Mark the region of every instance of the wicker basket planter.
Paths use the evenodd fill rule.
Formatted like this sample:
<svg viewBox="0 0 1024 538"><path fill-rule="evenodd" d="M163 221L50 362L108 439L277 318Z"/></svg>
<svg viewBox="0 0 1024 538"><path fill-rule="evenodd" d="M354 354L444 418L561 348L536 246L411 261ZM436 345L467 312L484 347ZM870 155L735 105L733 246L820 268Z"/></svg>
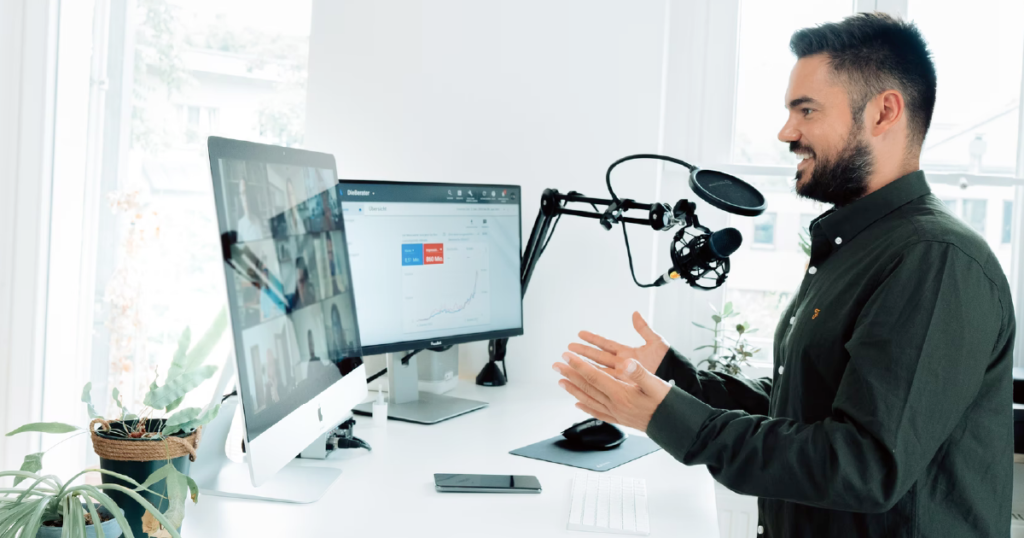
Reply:
<svg viewBox="0 0 1024 538"><path fill-rule="evenodd" d="M135 427L137 421L106 421L96 418L90 425L92 443L96 453L100 458L100 465L102 469L128 476L139 483L143 483L151 474L170 462L182 474L189 475L190 463L194 461L201 436L202 427L189 434L181 432L164 439L140 438L129 438L109 432L130 430ZM123 509L134 536L144 538L148 535L143 529L142 519L146 512L144 508L134 500L120 492L109 490L108 495ZM159 496L166 496L166 481L161 481L149 487L154 493L140 492L143 497L157 508L167 510L167 501ZM151 419L146 422L146 432L160 432L166 419ZM105 474L101 476L104 483L116 483L134 490L135 486Z"/></svg>

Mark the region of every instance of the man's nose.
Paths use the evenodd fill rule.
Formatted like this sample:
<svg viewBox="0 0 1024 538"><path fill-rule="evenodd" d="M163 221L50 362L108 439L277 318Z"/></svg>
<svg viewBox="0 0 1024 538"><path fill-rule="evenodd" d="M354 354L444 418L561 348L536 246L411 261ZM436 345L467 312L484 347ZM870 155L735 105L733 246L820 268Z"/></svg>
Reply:
<svg viewBox="0 0 1024 538"><path fill-rule="evenodd" d="M787 122L778 133L778 140L785 143L789 143L797 141L801 138L800 132L792 126L792 122L787 121Z"/></svg>

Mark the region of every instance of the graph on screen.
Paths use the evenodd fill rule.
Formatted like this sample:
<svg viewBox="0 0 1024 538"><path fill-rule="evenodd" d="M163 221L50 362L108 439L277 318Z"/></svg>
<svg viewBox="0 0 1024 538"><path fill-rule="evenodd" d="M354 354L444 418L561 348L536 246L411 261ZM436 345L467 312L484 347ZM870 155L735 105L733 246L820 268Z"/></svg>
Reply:
<svg viewBox="0 0 1024 538"><path fill-rule="evenodd" d="M403 332L412 333L442 329L458 329L490 323L490 281L488 247L486 243L451 243L402 244Z"/></svg>

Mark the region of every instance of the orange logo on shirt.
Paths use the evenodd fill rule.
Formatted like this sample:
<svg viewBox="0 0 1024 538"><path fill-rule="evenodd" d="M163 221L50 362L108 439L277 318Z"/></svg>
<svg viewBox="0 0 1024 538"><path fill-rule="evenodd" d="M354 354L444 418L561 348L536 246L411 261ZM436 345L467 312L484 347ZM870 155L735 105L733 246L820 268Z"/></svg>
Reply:
<svg viewBox="0 0 1024 538"><path fill-rule="evenodd" d="M820 309L815 309L814 312L812 319L816 319L818 316L820 312Z"/></svg>

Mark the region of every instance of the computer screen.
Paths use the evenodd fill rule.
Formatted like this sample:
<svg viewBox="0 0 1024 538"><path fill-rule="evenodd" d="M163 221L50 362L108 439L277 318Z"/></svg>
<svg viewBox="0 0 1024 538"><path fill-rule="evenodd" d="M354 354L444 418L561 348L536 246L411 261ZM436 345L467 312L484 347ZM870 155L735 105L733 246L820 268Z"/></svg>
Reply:
<svg viewBox="0 0 1024 538"><path fill-rule="evenodd" d="M334 385L362 364L358 321L348 261L346 231L339 204L334 159L329 155L210 137L210 156L236 356L246 433L250 443L280 421Z"/></svg>
<svg viewBox="0 0 1024 538"><path fill-rule="evenodd" d="M339 194L346 227L361 339L365 355L426 348L523 334L520 276L521 237L520 194L519 186L390 182L341 180Z"/></svg>

